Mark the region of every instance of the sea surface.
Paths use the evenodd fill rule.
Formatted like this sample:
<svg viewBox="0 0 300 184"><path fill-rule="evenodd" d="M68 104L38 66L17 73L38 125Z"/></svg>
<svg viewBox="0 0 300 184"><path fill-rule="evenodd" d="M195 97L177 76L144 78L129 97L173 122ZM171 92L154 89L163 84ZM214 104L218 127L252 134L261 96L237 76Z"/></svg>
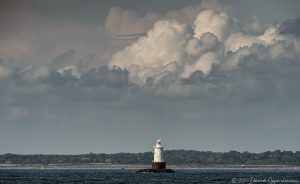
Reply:
<svg viewBox="0 0 300 184"><path fill-rule="evenodd" d="M300 183L300 171L291 169L292 170L260 169L175 169L175 173L135 173L136 170L132 169L42 169L0 169L0 183L18 183L22 184L33 183L102 183L106 184L119 183L139 184L148 183L152 184L157 183L171 184L175 183L200 184L218 184L241 183L245 184L256 183L270 183L274 184L283 183Z"/></svg>

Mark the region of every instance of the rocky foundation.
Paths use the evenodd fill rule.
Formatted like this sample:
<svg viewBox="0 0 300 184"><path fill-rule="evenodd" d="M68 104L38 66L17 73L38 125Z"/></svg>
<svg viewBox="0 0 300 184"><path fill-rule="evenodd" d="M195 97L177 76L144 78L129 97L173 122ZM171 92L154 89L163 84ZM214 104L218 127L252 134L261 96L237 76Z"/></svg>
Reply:
<svg viewBox="0 0 300 184"><path fill-rule="evenodd" d="M137 173L175 173L175 171L171 169L154 169L151 168L147 169L141 169L136 172Z"/></svg>

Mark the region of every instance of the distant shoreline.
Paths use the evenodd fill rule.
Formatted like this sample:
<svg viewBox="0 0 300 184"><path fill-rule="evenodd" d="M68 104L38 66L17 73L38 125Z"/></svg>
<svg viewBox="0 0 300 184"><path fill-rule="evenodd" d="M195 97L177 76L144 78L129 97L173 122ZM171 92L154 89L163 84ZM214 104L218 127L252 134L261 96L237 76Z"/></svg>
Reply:
<svg viewBox="0 0 300 184"><path fill-rule="evenodd" d="M90 164L0 164L0 169L134 169L149 168L151 167L150 163L149 165L131 164L114 164L96 163L92 163ZM179 164L175 165L167 165L168 168L173 169L274 169L295 170L299 170L300 172L300 165L250 165L228 164L207 164L203 165L199 164Z"/></svg>

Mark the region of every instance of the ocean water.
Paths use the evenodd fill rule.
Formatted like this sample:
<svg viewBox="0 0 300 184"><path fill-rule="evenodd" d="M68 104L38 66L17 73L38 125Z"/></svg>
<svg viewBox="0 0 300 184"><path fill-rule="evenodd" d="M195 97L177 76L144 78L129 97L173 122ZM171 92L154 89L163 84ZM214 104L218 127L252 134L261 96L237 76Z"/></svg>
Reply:
<svg viewBox="0 0 300 184"><path fill-rule="evenodd" d="M121 184L125 183L134 184L153 183L171 184L175 183L200 184L218 184L241 183L247 184L254 183L270 183L274 184L285 183L300 183L300 170L268 170L260 169L258 170L252 169L179 169L175 170L175 173L135 173L136 170L132 169L43 169L45 170L37 169L0 169L0 183L17 183L21 184L34 183L99 183L110 184L117 183Z"/></svg>

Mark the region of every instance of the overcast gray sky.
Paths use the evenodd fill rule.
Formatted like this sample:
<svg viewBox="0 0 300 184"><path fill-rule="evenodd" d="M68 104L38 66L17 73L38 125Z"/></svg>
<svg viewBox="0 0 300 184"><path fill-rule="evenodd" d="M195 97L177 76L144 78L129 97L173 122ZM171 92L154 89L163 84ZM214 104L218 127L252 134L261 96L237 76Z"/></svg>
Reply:
<svg viewBox="0 0 300 184"><path fill-rule="evenodd" d="M71 154L95 152L138 152L151 151L156 138L161 138L166 149L186 149L220 151L227 151L231 150L257 152L279 149L284 150L299 151L300 107L300 18L299 12L300 0L239 0L207 1L193 0L189 1L173 0L131 0L121 1L75 0L31 1L1 0L0 12L0 153L48 153Z"/></svg>

